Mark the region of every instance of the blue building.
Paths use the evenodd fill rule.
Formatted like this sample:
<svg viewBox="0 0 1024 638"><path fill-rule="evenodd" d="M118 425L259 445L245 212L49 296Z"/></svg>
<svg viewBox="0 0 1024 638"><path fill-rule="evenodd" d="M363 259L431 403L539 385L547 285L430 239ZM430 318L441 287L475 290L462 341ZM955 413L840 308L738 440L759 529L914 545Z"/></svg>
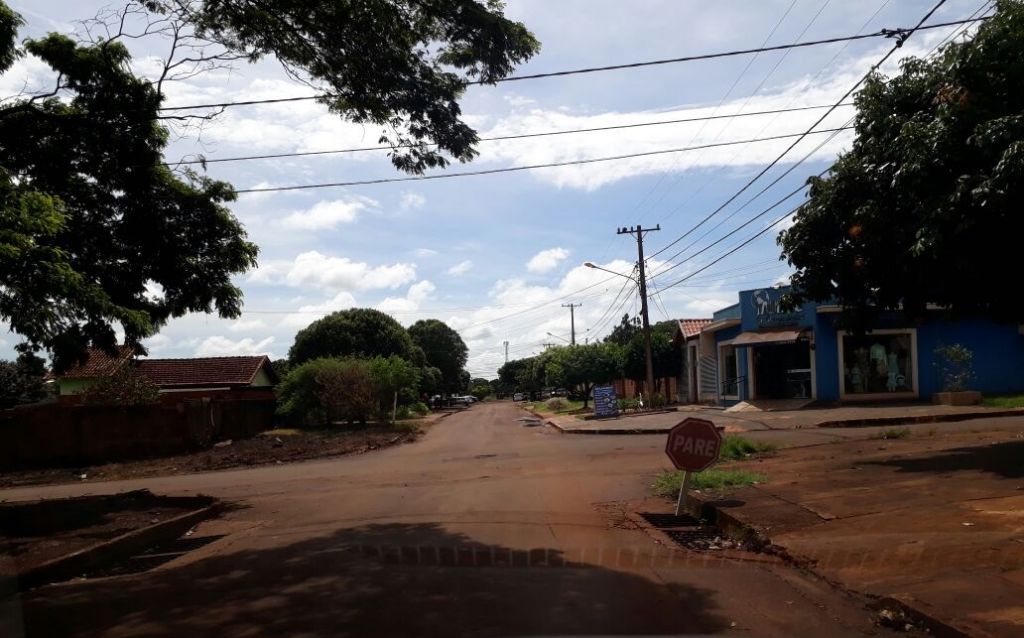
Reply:
<svg viewBox="0 0 1024 638"><path fill-rule="evenodd" d="M1024 391L1024 338L1021 327L978 319L949 321L939 309L931 310L926 320L913 324L900 313L884 313L871 331L863 335L849 334L837 327L840 309L837 305L807 303L794 312L784 312L779 303L789 288L766 288L739 292L739 302L715 313L699 334L685 340L685 368L681 380L691 400L728 405L748 399L813 399L825 401L876 401L886 399L927 399L943 389L934 351L944 345L961 344L974 352L974 377L970 388L989 394Z"/></svg>

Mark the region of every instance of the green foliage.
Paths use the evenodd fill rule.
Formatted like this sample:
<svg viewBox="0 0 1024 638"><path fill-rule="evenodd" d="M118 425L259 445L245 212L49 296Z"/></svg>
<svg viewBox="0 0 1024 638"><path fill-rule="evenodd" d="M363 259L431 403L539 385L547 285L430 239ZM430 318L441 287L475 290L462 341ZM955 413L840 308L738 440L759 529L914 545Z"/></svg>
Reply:
<svg viewBox="0 0 1024 638"><path fill-rule="evenodd" d="M655 392L648 397L648 406L652 409L657 409L664 408L667 404L667 400L664 395L659 393Z"/></svg>
<svg viewBox="0 0 1024 638"><path fill-rule="evenodd" d="M550 357L549 351L533 357L509 361L498 370L500 380L515 391L530 393L540 392L545 385L547 380L546 368Z"/></svg>
<svg viewBox="0 0 1024 638"><path fill-rule="evenodd" d="M97 380L85 389L79 396L82 404L92 405L135 406L155 403L158 399L159 393L159 387L142 374L132 365L128 364L121 366L113 375Z"/></svg>
<svg viewBox="0 0 1024 638"><path fill-rule="evenodd" d="M552 412L559 412L566 411L569 407L569 403L566 399L555 397L547 400L545 403L547 409Z"/></svg>
<svg viewBox="0 0 1024 638"><path fill-rule="evenodd" d="M741 487L766 482L766 476L743 470L726 470L713 468L692 475L689 489L700 490L722 490L730 488ZM683 482L684 473L680 471L662 472L657 476L653 485L653 490L656 495L668 498L676 498Z"/></svg>
<svg viewBox="0 0 1024 638"><path fill-rule="evenodd" d="M462 121L458 100L470 80L492 83L511 73L515 65L533 57L540 45L522 24L505 19L499 2L464 0L338 0L311 3L304 0L276 0L272 2L201 2L189 15L202 35L253 61L272 56L296 77L307 78L330 96L322 99L333 111L354 122L387 126L393 133L383 135L379 141L393 146L392 161L399 169L415 173L448 164L445 153L464 163L475 156L476 133ZM157 0L153 4L168 10L176 3L171 0Z"/></svg>
<svg viewBox="0 0 1024 638"><path fill-rule="evenodd" d="M415 366L400 357L393 355L389 357L377 357L367 360L370 377L375 399L376 413L378 421L390 421L396 395L399 405L407 405L418 400L419 373Z"/></svg>
<svg viewBox="0 0 1024 638"><path fill-rule="evenodd" d="M985 396L981 404L987 407L991 407L1008 409L1013 408L1024 408L1024 395L1019 394L1015 395Z"/></svg>
<svg viewBox="0 0 1024 638"><path fill-rule="evenodd" d="M429 407L425 403L421 402L416 402L409 406L409 410L414 414L421 417L429 414Z"/></svg>
<svg viewBox="0 0 1024 638"><path fill-rule="evenodd" d="M88 345L113 348L117 329L123 330L125 343L136 345L172 318L191 312L217 312L224 317L238 317L242 295L231 278L256 265L257 249L225 205L236 197L230 185L188 172L174 173L162 163L169 132L162 126L158 110L164 98L148 80L132 75L128 50L118 41L82 46L60 33L25 41L23 50L5 49L15 25L8 7L0 3L0 69L6 68L14 55L29 54L60 75L63 97L13 98L0 107L0 315L34 349L49 349L58 371L83 356ZM157 296L146 294L154 285L163 291Z"/></svg>
<svg viewBox="0 0 1024 638"><path fill-rule="evenodd" d="M906 59L896 78L872 77L857 95L856 138L851 149L841 155L826 177L810 179L809 199L798 210L793 226L778 237L784 256L795 267L793 304L809 300L838 302L844 309L843 325L863 331L882 309L901 310L912 318L923 317L929 303L939 304L955 315L979 315L1012 322L1024 322L1024 296L1007 293L1005 273L1017 272L1020 238L1024 233L1024 99L1024 3L1014 0L998 0L994 16L980 25L973 39L951 42L933 59Z"/></svg>
<svg viewBox="0 0 1024 638"><path fill-rule="evenodd" d="M591 390L595 384L607 383L621 376L622 372L622 349L614 343L594 343L596 344L557 347L549 349L546 354L547 360L545 369L548 385L570 388L582 386L584 393L584 408L587 405Z"/></svg>
<svg viewBox="0 0 1024 638"><path fill-rule="evenodd" d="M419 388L421 395L431 396L443 393L443 378L440 370L434 367L422 367L420 370L420 383Z"/></svg>
<svg viewBox="0 0 1024 638"><path fill-rule="evenodd" d="M291 363L286 359L275 359L270 362L270 366L279 381L283 380L291 369Z"/></svg>
<svg viewBox="0 0 1024 638"><path fill-rule="evenodd" d="M21 353L15 362L0 360L0 409L6 409L19 405L37 402L45 398L46 393L43 381L45 373L45 364L43 360L29 353Z"/></svg>
<svg viewBox="0 0 1024 638"><path fill-rule="evenodd" d="M728 435L724 437L719 458L720 461L733 460L743 460L756 455L762 455L774 452L779 448L776 444L751 440L738 435Z"/></svg>
<svg viewBox="0 0 1024 638"><path fill-rule="evenodd" d="M935 363L943 383L943 392L960 392L968 389L968 385L974 377L973 365L973 351L960 344L953 344L946 346L942 346L935 349L936 363Z"/></svg>
<svg viewBox="0 0 1024 638"><path fill-rule="evenodd" d="M482 401L491 394L491 386L487 383L482 384L476 384L471 386L470 394L480 401Z"/></svg>
<svg viewBox="0 0 1024 638"><path fill-rule="evenodd" d="M910 436L911 432L908 428L896 428L882 431L870 437L872 439L885 440L906 438Z"/></svg>
<svg viewBox="0 0 1024 638"><path fill-rule="evenodd" d="M312 323L297 333L293 344L289 351L289 361L293 366L316 358L333 357L359 357L364 358L396 355L411 361L413 343L407 331L393 318L377 310L368 308L354 308L333 313Z"/></svg>
<svg viewBox="0 0 1024 638"><path fill-rule="evenodd" d="M436 367L442 374L442 392L450 393L461 391L462 373L467 361L468 349L460 335L446 324L436 319L419 320L409 327L408 332L414 344L422 349L428 366Z"/></svg>

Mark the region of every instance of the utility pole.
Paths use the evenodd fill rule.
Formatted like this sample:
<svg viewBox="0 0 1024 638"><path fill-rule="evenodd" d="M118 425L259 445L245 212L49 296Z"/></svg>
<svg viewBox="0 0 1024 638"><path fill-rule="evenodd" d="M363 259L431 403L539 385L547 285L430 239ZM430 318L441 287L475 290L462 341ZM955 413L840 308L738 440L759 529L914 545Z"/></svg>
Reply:
<svg viewBox="0 0 1024 638"><path fill-rule="evenodd" d="M509 342L510 341L506 340L503 343L504 347L505 357L505 362L507 365L508 361L508 354Z"/></svg>
<svg viewBox="0 0 1024 638"><path fill-rule="evenodd" d="M582 306L582 303L575 304L571 303L569 304L562 304L562 308L567 307L570 309L571 325L571 334L570 345L576 345L575 336L574 311L575 307L579 307Z"/></svg>
<svg viewBox="0 0 1024 638"><path fill-rule="evenodd" d="M645 263L643 247L643 239L646 232L660 231L660 223L656 227L644 229L639 225L632 227L624 227L617 230L617 234L631 234L636 236L638 252L638 283L641 302L642 323L646 360L646 389L648 393L648 402L654 390L654 380L650 330L645 272Z"/></svg>

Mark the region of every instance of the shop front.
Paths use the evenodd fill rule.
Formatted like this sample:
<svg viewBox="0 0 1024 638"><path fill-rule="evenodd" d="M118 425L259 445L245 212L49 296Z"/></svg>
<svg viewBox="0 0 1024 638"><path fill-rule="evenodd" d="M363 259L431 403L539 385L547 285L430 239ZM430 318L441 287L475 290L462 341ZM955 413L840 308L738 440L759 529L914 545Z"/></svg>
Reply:
<svg viewBox="0 0 1024 638"><path fill-rule="evenodd" d="M1024 392L1024 338L1021 327L978 319L952 321L941 310L930 311L925 320L911 324L899 313L882 313L875 327L862 334L844 331L839 325L840 307L832 305L808 303L794 310L784 309L781 302L789 288L767 288L740 292L738 303L715 313L713 321L703 329L700 338L715 343L717 382L716 403L726 405L745 400L799 399L848 402L927 398L943 389L937 350L946 345L961 344L974 354L974 376L971 388L987 393Z"/></svg>

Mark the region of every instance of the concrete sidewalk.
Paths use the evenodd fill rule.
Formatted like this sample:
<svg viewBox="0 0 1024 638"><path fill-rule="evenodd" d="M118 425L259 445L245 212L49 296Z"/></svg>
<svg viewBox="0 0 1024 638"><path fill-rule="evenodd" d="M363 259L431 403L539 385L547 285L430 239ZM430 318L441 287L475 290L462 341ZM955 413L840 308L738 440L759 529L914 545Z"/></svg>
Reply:
<svg viewBox="0 0 1024 638"><path fill-rule="evenodd" d="M911 404L870 405L811 408L796 410L758 412L754 411L733 412L701 406L681 406L678 411L636 415L630 414L610 419L583 420L567 415L556 416L533 413L564 433L579 434L664 434L683 419L692 416L707 419L731 433L767 430L782 430L806 428L879 426L918 423L932 423L1004 416L1024 416L1024 409L985 408L978 406L950 406L917 403Z"/></svg>
<svg viewBox="0 0 1024 638"><path fill-rule="evenodd" d="M922 435L896 440L864 440L785 450L772 458L735 464L766 476L766 483L730 492L727 497L691 492L688 505L727 528L755 530L786 557L846 589L870 595L892 610L901 608L927 623L935 635L1019 637L1024 633L1024 423L1017 432L991 431Z"/></svg>

